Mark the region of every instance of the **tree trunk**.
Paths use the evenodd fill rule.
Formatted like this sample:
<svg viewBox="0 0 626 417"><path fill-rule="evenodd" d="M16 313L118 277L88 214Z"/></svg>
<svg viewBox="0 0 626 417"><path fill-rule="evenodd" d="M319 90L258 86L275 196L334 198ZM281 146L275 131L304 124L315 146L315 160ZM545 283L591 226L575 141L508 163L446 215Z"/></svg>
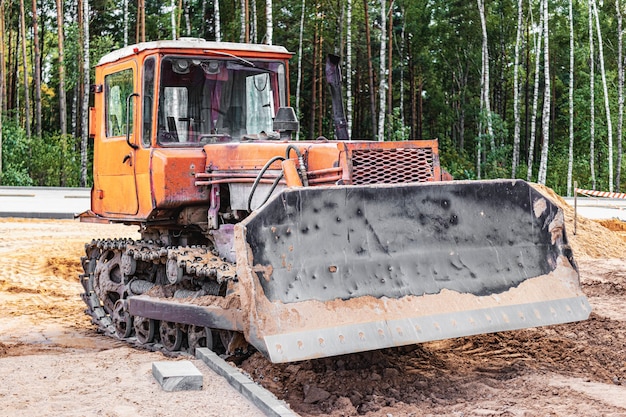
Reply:
<svg viewBox="0 0 626 417"><path fill-rule="evenodd" d="M366 42L368 58L369 85L370 101L371 120L372 128L372 136L376 135L377 130L376 127L376 104L375 100L376 94L374 84L374 74L372 60L372 55L371 40L369 22L368 4L367 0L363 0L364 10L364 21L366 36Z"/></svg>
<svg viewBox="0 0 626 417"><path fill-rule="evenodd" d="M25 127L27 138L31 138L30 113L30 95L29 86L28 63L28 58L26 44L27 43L26 32L25 13L24 0L20 0L20 26L22 50L23 65L24 69L23 71L24 83L24 111L23 111L25 123Z"/></svg>
<svg viewBox="0 0 626 417"><path fill-rule="evenodd" d="M252 19L250 24L251 28L251 42L256 44L257 42L258 44L258 21L257 8L256 1L252 0Z"/></svg>
<svg viewBox="0 0 626 417"><path fill-rule="evenodd" d="M531 181L533 172L534 151L536 136L536 131L539 89L539 78L541 57L540 53L541 49L543 34L543 2L540 2L540 18L539 31L535 39L535 48L534 52L535 60L535 67L533 93L532 113L530 115L531 130L530 137L530 141L528 149L527 178L527 181Z"/></svg>
<svg viewBox="0 0 626 417"><path fill-rule="evenodd" d="M482 65L481 86L482 94L484 97L484 109L486 117L487 127L487 131L490 141L491 151L495 151L495 140L493 131L491 110L490 101L490 76L489 63L488 36L486 26L486 18L485 13L484 0L477 0L481 22L482 34Z"/></svg>
<svg viewBox="0 0 626 417"><path fill-rule="evenodd" d="M37 0L32 0L32 19L33 25L34 67L33 79L34 83L35 118L35 131L37 136L41 138L42 132L42 110L41 87L41 53L39 39L39 28L37 6Z"/></svg>
<svg viewBox="0 0 626 417"><path fill-rule="evenodd" d="M570 60L569 73L569 137L568 160L567 189L567 195L572 197L573 156L574 134L574 62L574 32L573 9L573 0L568 0L569 27L570 31L569 36L570 47L569 56ZM617 4L619 4L619 0L617 0Z"/></svg>
<svg viewBox="0 0 626 417"><path fill-rule="evenodd" d="M593 27L593 15L592 0L588 0L588 5L589 42L590 58L590 68L589 72L590 82L590 166L592 182L592 189L595 190L597 186L596 182L595 167L595 63Z"/></svg>
<svg viewBox="0 0 626 417"><path fill-rule="evenodd" d="M241 27L240 38L240 42L242 43L246 43L247 41L247 20L246 16L247 10L247 1L245 0L241 0L240 3L241 7L240 22Z"/></svg>
<svg viewBox="0 0 626 417"><path fill-rule="evenodd" d="M317 90L316 92L317 84L317 58L318 36L318 28L316 24L313 39L313 64L311 84L312 89L311 94L310 124L309 140L315 138L315 119L317 111Z"/></svg>
<svg viewBox="0 0 626 417"><path fill-rule="evenodd" d="M613 139L612 122L606 76L603 51L603 44L599 18L597 7L595 0L592 0L592 4L595 18L597 34L599 54L601 76L603 87L607 129L608 147L608 167L609 171L608 173L609 191L613 192L614 187L613 156Z"/></svg>
<svg viewBox="0 0 626 417"><path fill-rule="evenodd" d="M392 130L393 102L393 62L393 0L390 3L388 15L388 26L387 37L388 41L387 66L387 82L386 86L387 94L387 135L391 137Z"/></svg>
<svg viewBox="0 0 626 417"><path fill-rule="evenodd" d="M83 46L83 82L82 113L82 130L81 153L81 186L83 187L87 186L87 166L88 152L87 152L89 133L88 123L89 105L90 64L89 51L90 53L89 32L89 0L82 0L83 4L83 27L84 31Z"/></svg>
<svg viewBox="0 0 626 417"><path fill-rule="evenodd" d="M220 42L221 42L221 20L220 15L219 0L214 0L214 11L215 29L214 27L215 33L215 41Z"/></svg>
<svg viewBox="0 0 626 417"><path fill-rule="evenodd" d="M548 0L543 0L544 4L543 9L544 65L544 93L542 119L542 131L543 139L542 148L538 178L538 183L544 185L546 184L550 128L550 119L551 101L549 53L549 27Z"/></svg>
<svg viewBox="0 0 626 417"><path fill-rule="evenodd" d="M300 107L300 100L302 80L302 64L303 42L304 23L306 0L302 0L301 7L301 14L299 35L298 58L298 68L297 79L296 96L295 111L297 112L298 118L301 114ZM300 140L299 139L300 130L296 134L296 140Z"/></svg>
<svg viewBox="0 0 626 417"><path fill-rule="evenodd" d="M514 144L513 148L512 169L511 178L516 178L517 169L519 162L520 136L521 119L520 118L519 75L520 50L522 34L523 16L523 0L518 0L518 10L517 31L515 48L514 67L514 96L513 101L514 121L514 136L513 140Z"/></svg>
<svg viewBox="0 0 626 417"><path fill-rule="evenodd" d="M176 14L177 6L176 8L175 0L171 0L170 4L171 10L170 20L171 28L171 35L173 40L177 40L176 25Z"/></svg>
<svg viewBox="0 0 626 417"><path fill-rule="evenodd" d="M381 12L381 35L380 44L381 42L380 53L379 92L379 103L378 126L378 141L385 141L385 115L386 93L385 95L386 87L386 66L385 62L386 54L386 0L380 0Z"/></svg>
<svg viewBox="0 0 626 417"><path fill-rule="evenodd" d="M123 28L124 46L128 46L128 34L129 30L128 7L129 5L128 0L123 0ZM59 1L57 0L57 10ZM58 21L58 16L57 19Z"/></svg>
<svg viewBox="0 0 626 417"><path fill-rule="evenodd" d="M272 4L272 0L266 0L266 42L269 46L273 44L273 19L272 10L273 6Z"/></svg>
<svg viewBox="0 0 626 417"><path fill-rule="evenodd" d="M623 92L624 82L623 53L623 31L622 26L623 22L620 1L616 0L615 6L617 15L618 31L618 118L617 137L618 147L617 151L616 184L616 191L620 193L621 183L621 175L622 157L623 151L622 147L623 135L623 122L624 100L624 96Z"/></svg>
<svg viewBox="0 0 626 417"><path fill-rule="evenodd" d="M62 0L56 0L58 36L58 43L59 67L58 71L59 83L59 114L61 135L67 135L67 108L65 86L65 75L64 52L64 21L63 17L64 13Z"/></svg>
<svg viewBox="0 0 626 417"><path fill-rule="evenodd" d="M1 180L3 171L2 160L2 144L3 140L2 131L2 127L4 107L6 101L5 94L5 76L6 70L4 49L5 41L4 37L5 29L5 15L4 11L5 5L5 0L0 0L0 184L2 184Z"/></svg>
<svg viewBox="0 0 626 417"><path fill-rule="evenodd" d="M352 29L351 31L352 23L352 0L347 0L347 14L346 51L346 77L347 85L346 89L347 105L347 112L346 116L347 120L347 129L350 140L352 137L353 110L352 87Z"/></svg>

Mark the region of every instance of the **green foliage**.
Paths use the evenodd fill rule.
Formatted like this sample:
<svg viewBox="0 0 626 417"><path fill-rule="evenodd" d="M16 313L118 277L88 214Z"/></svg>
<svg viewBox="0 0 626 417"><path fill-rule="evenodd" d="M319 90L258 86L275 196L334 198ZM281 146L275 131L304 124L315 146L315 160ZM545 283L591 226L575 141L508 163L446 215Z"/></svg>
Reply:
<svg viewBox="0 0 626 417"><path fill-rule="evenodd" d="M0 185L11 186L60 186L75 187L79 186L80 174L80 157L79 140L69 135L63 136L56 134L46 134L41 138L34 138L28 139L23 129L17 125L13 119L3 120L3 153L3 171L0 180Z"/></svg>
<svg viewBox="0 0 626 417"><path fill-rule="evenodd" d="M32 186L33 182L29 175L28 168L28 162L30 159L30 147L24 131L10 118L4 116L2 126L2 172L0 178L0 185L19 186Z"/></svg>

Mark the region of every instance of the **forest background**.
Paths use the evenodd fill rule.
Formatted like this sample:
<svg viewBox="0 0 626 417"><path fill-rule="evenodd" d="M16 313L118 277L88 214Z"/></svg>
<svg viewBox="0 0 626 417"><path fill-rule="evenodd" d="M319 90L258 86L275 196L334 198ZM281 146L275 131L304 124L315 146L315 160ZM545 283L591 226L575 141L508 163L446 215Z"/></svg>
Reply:
<svg viewBox="0 0 626 417"><path fill-rule="evenodd" d="M445 1L403 0L331 0L314 2L310 0L172 0L168 3L151 0L31 0L0 0L0 51L1 185L91 186L90 146L86 125L89 102L89 86L98 58L115 49L135 42L192 37L234 42L270 43L284 46L295 54L290 67L291 101L302 123L298 139L333 138L332 109L323 69L327 53L341 56L347 116L352 139L376 140L439 139L442 165L458 179L521 178L546 184L561 194L571 195L574 181L582 188L620 191L626 184L622 177L623 95L624 73L622 6L619 0L598 1L508 0Z"/></svg>

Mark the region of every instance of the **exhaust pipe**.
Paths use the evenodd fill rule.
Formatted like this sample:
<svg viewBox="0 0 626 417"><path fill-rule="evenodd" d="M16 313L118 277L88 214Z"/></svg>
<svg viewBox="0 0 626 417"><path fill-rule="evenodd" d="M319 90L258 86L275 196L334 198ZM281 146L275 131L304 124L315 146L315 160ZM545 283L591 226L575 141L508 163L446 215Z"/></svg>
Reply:
<svg viewBox="0 0 626 417"><path fill-rule="evenodd" d="M349 133L347 129L347 123L343 104L341 83L342 79L339 67L340 58L330 53L327 57L325 69L326 78L329 85L331 95L333 111L333 119L335 126L335 132L337 140L350 140Z"/></svg>

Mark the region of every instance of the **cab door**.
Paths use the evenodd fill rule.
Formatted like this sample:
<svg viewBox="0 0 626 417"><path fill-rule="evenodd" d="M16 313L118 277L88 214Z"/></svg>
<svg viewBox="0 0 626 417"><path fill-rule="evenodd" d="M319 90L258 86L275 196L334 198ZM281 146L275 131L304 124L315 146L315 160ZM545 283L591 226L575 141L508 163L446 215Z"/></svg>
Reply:
<svg viewBox="0 0 626 417"><path fill-rule="evenodd" d="M96 135L96 141L94 153L94 198L98 200L101 214L106 215L135 215L138 211L138 201L136 175L137 137L137 126L136 119L138 114L137 107L137 68L134 62L129 62L107 68L104 75L102 104L104 111L99 114L103 119L102 127Z"/></svg>

